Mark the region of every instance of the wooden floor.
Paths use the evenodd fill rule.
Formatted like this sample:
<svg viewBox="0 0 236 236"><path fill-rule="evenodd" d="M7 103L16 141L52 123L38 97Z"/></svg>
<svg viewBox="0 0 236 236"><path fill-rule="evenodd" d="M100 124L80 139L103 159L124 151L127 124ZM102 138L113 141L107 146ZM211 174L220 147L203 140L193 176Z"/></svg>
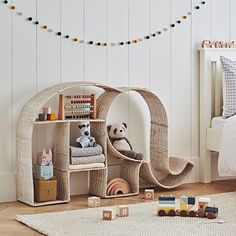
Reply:
<svg viewBox="0 0 236 236"><path fill-rule="evenodd" d="M22 224L15 221L15 214L29 214L47 212L61 211L78 209L87 208L87 195L81 196L73 196L71 202L66 204L61 204L42 207L31 207L25 204L18 202L4 203L0 204L0 235L3 236L9 235L16 236L31 236L40 235L40 234ZM184 194L193 196L226 192L236 191L236 180L229 180L225 181L219 181L208 184L195 183L193 184L186 184L174 190L168 191L167 190L155 189L155 195L156 197L162 194L165 195L173 194L174 196L178 197ZM143 192L141 192L139 196L115 199L102 199L102 206L112 205L129 204L143 202L145 201L143 197Z"/></svg>

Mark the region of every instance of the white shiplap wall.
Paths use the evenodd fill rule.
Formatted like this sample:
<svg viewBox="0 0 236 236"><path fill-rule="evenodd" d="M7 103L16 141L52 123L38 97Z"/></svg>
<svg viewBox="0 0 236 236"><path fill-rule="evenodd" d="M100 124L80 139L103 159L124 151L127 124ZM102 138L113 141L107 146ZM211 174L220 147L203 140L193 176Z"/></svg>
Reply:
<svg viewBox="0 0 236 236"><path fill-rule="evenodd" d="M45 88L61 82L86 80L99 82L112 86L139 86L149 88L159 96L167 110L170 128L169 132L170 154L191 159L197 158L199 154L199 104L198 57L197 50L202 40L206 39L219 40L235 40L236 34L236 14L236 3L232 0L206 0L207 4L198 11L194 10L192 17L161 37L133 46L105 48L73 43L68 39L60 38L24 20L27 16L37 17L41 24L45 24L65 34L98 41L106 39L113 41L126 40L130 38L143 36L173 22L179 17L194 8L201 1L195 0L147 0L49 0L11 0L19 9L26 14L22 17L11 13L4 4L0 3L0 94L1 129L0 138L0 201L15 200L15 136L18 117L24 103L33 95ZM148 155L148 131L144 121L147 117L145 105L139 106L140 100L137 96L129 95L122 95L111 110L109 121L126 121L129 125L129 137L136 149ZM72 193L87 192L86 173L73 175L72 181L73 186ZM38 137L34 142L37 147L40 137L44 137L40 130L36 130ZM112 114L121 114L116 120ZM145 128L137 130L137 126Z"/></svg>

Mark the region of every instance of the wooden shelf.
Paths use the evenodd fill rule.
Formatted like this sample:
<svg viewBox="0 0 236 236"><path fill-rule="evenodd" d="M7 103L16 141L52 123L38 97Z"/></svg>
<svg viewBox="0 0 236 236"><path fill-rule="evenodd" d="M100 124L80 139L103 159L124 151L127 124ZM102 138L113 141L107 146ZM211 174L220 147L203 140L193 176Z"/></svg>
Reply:
<svg viewBox="0 0 236 236"><path fill-rule="evenodd" d="M67 203L71 200L56 200L52 201L40 202L35 202L31 205L34 206L40 206L51 205L56 204Z"/></svg>
<svg viewBox="0 0 236 236"><path fill-rule="evenodd" d="M36 125L50 124L57 123L65 123L80 122L86 121L93 122L105 122L105 120L103 119L79 119L73 120L69 119L67 120L60 120L48 121L50 120L42 121L37 120L33 123Z"/></svg>
<svg viewBox="0 0 236 236"><path fill-rule="evenodd" d="M85 171L98 170L102 170L107 168L106 166L100 167L86 168L78 168L82 166L80 165L70 165L69 168L69 172L80 172Z"/></svg>

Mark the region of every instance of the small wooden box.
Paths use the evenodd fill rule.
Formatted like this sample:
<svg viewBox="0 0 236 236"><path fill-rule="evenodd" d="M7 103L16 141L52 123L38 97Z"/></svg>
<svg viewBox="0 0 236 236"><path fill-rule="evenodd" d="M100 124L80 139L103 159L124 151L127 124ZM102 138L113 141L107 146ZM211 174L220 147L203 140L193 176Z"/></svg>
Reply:
<svg viewBox="0 0 236 236"><path fill-rule="evenodd" d="M45 178L43 179L48 180L52 178L53 176L53 165L48 165L48 166L36 164L35 174L35 178L39 179L41 178Z"/></svg>
<svg viewBox="0 0 236 236"><path fill-rule="evenodd" d="M104 209L103 212L103 220L110 220L114 219L114 214L113 210L109 209Z"/></svg>
<svg viewBox="0 0 236 236"><path fill-rule="evenodd" d="M53 113L47 114L47 120L52 121L53 121L57 118L56 117L55 113L51 112Z"/></svg>
<svg viewBox="0 0 236 236"><path fill-rule="evenodd" d="M54 176L52 179L48 180L38 179L34 179L34 183L35 201L38 202L51 201L56 200L57 194L57 180Z"/></svg>
<svg viewBox="0 0 236 236"><path fill-rule="evenodd" d="M88 200L88 206L91 207L99 207L100 205L100 201L101 201L100 197L92 196L93 197L89 197Z"/></svg>
<svg viewBox="0 0 236 236"><path fill-rule="evenodd" d="M145 200L154 200L154 189L145 189L145 193L144 191L145 196Z"/></svg>
<svg viewBox="0 0 236 236"><path fill-rule="evenodd" d="M122 217L128 217L129 215L129 207L127 206L118 206L117 209L117 216Z"/></svg>

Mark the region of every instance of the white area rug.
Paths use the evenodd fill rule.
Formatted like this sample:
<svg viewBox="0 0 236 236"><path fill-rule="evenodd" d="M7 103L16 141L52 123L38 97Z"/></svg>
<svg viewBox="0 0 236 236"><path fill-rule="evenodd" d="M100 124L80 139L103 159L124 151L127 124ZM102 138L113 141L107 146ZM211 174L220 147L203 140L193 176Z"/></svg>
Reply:
<svg viewBox="0 0 236 236"><path fill-rule="evenodd" d="M236 236L236 192L228 193L213 195L211 195L211 204L219 207L219 218L225 221L220 224L218 219L213 220L197 218L167 217L158 217L156 214L157 202L151 202L129 205L130 216L123 218L116 217L113 221L102 221L102 209L111 207L105 207L68 211L28 215L17 215L16 219L43 234L53 236L96 236L100 235L111 236L115 235L124 236L147 236L158 235L177 236L175 235L184 236Z"/></svg>

